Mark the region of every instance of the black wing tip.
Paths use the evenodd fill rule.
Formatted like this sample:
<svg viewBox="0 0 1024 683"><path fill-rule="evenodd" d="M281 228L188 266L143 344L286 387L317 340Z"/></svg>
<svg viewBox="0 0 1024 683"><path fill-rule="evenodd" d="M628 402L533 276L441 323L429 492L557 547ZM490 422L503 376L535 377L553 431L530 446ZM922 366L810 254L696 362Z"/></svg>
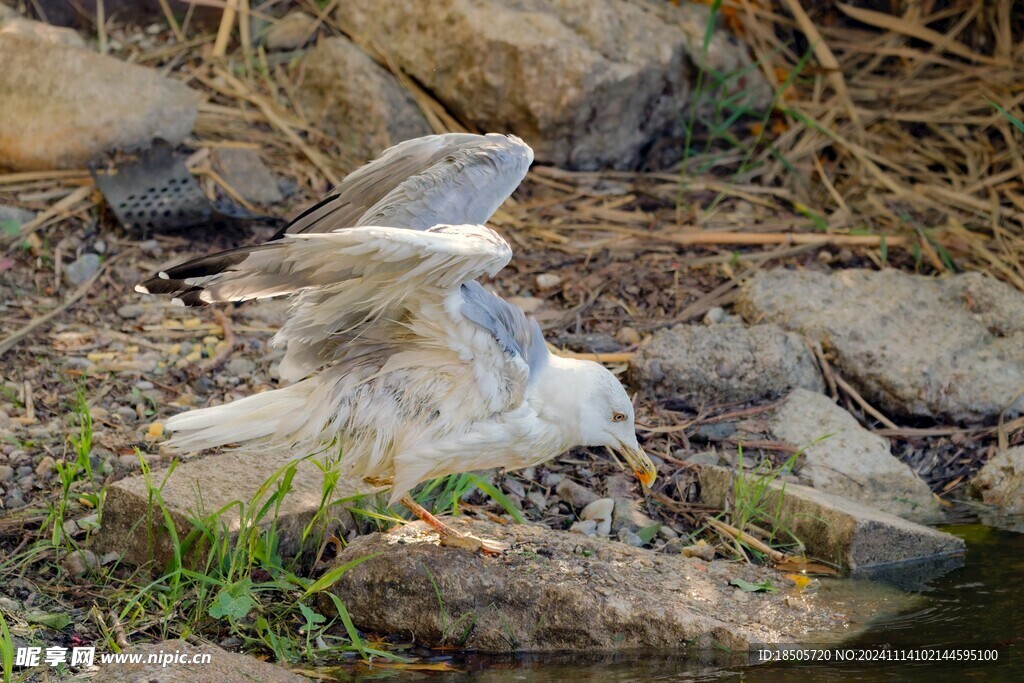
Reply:
<svg viewBox="0 0 1024 683"><path fill-rule="evenodd" d="M182 280L174 279L166 279L158 276L147 280L135 286L135 292L154 295L168 294L173 295L172 303L189 307L201 307L209 305L209 302L202 299L200 294L204 291L203 287L192 286Z"/></svg>

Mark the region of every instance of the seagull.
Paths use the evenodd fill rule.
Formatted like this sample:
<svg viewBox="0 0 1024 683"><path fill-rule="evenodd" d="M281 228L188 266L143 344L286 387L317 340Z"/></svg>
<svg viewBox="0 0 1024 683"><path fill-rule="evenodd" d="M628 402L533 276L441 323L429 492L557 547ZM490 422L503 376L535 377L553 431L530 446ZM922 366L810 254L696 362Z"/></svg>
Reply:
<svg viewBox="0 0 1024 683"><path fill-rule="evenodd" d="M170 447L184 453L238 443L240 447L289 449L299 457L337 447L348 475L391 488L391 503L400 502L437 532L443 543L493 553L503 552L501 544L461 534L416 503L409 493L420 482L455 473L494 468L516 469L541 464L577 446L607 447L622 455L645 487L655 481L656 469L637 441L632 402L617 377L597 362L559 357L549 351L537 320L483 287L477 279L495 275L512 260L511 245L485 223L521 182L533 160L533 150L519 138L504 135L441 134L404 141L346 177L336 189L264 244L228 250L173 266L135 287L140 293L172 295L177 303L190 306L290 296L289 315L271 342L286 349L278 373L289 385L217 406L186 411L166 421Z"/></svg>

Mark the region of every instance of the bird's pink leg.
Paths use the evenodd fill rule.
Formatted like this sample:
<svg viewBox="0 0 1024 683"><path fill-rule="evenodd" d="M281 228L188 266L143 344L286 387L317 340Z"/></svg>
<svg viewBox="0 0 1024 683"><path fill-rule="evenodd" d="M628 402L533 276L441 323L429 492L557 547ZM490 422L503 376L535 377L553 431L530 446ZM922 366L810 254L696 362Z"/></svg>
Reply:
<svg viewBox="0 0 1024 683"><path fill-rule="evenodd" d="M471 535L461 533L446 524L416 502L410 495L406 494L399 501L415 515L439 534L441 545L465 548L474 551L478 550L486 554L501 555L508 549L507 545L492 540L480 539Z"/></svg>

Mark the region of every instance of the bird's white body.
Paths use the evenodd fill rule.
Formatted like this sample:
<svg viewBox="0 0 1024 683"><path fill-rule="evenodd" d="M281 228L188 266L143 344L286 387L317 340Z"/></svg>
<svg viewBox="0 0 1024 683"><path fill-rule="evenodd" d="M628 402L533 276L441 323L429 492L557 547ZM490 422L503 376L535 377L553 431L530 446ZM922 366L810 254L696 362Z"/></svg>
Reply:
<svg viewBox="0 0 1024 683"><path fill-rule="evenodd" d="M498 467L513 469L541 463L577 445L608 446L625 452L637 471L654 474L635 439L632 404L614 375L596 363L559 358L548 352L538 325L519 310L483 289L475 279L496 273L512 259L510 245L496 233L480 224L439 224L439 216L484 222L524 176L533 154L523 142L502 136L436 136L402 144L348 178L335 194L297 220L301 230L255 248L233 250L178 266L145 283L140 289L173 292L190 305L291 294L292 311L273 343L288 347L279 374L294 384L223 405L186 412L167 421L174 448L196 450L232 443L289 449L298 457L337 448L351 476L393 481L394 500L420 482L447 474ZM335 226L330 219L358 204L363 194L377 202L354 226ZM420 169L390 190L379 187L390 166ZM419 166L397 152L404 148L410 154L430 152ZM402 226L378 225L389 217Z"/></svg>

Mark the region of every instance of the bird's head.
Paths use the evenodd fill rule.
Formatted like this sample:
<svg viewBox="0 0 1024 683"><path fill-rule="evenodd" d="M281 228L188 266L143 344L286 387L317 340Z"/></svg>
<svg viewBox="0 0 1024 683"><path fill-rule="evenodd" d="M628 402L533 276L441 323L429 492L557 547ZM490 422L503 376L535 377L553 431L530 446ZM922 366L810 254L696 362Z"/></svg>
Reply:
<svg viewBox="0 0 1024 683"><path fill-rule="evenodd" d="M648 488L656 478L655 467L637 441L632 402L618 379L602 365L591 361L577 361L581 390L578 395L581 402L579 435L583 446L605 446L622 455L632 469L635 475Z"/></svg>

